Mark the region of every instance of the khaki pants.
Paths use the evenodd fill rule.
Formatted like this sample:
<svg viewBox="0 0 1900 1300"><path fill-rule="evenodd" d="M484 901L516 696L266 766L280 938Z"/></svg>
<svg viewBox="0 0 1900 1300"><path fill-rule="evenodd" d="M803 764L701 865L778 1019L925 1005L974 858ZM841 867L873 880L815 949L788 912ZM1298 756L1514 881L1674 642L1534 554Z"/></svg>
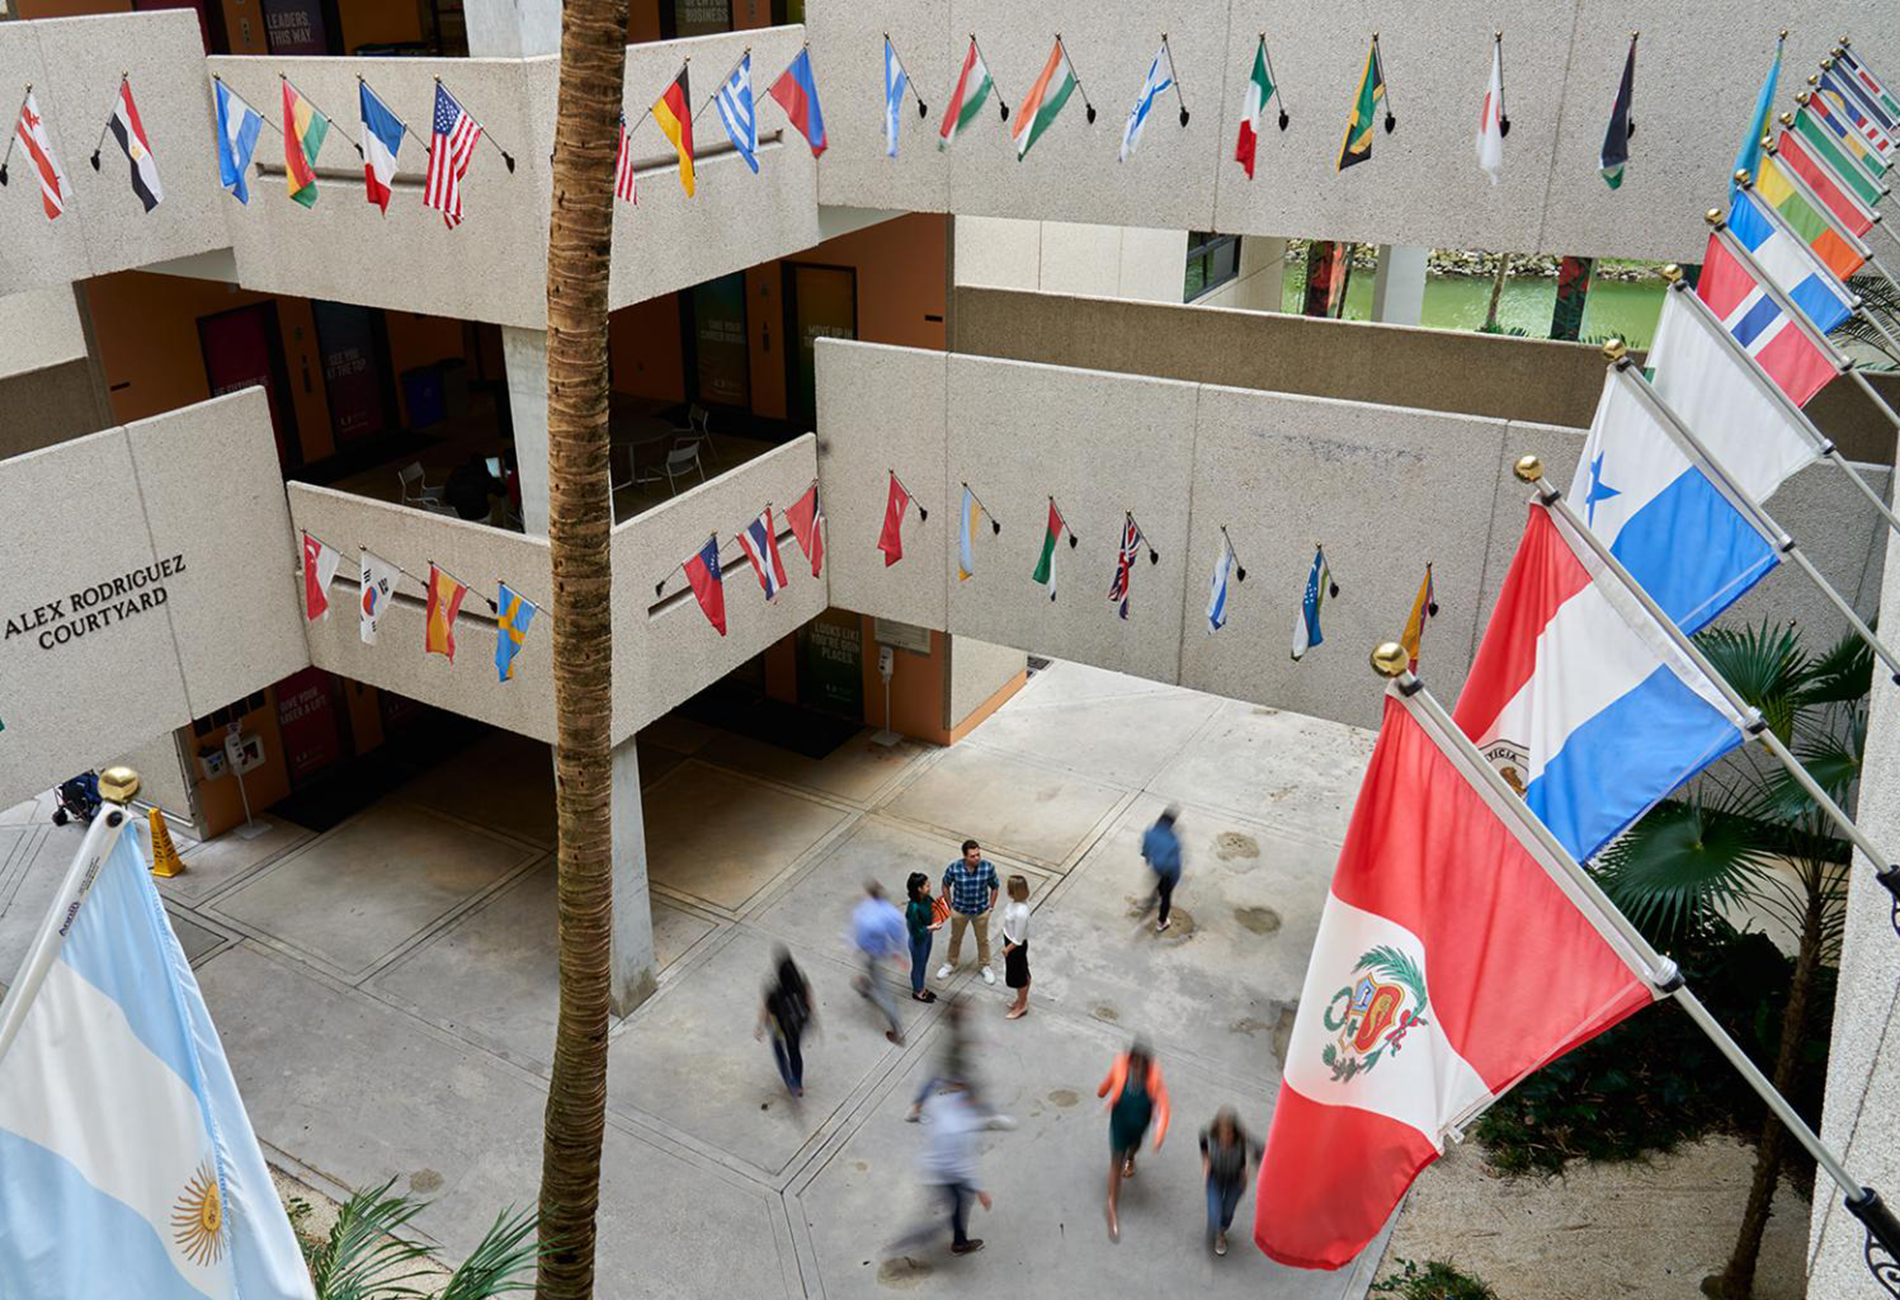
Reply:
<svg viewBox="0 0 1900 1300"><path fill-rule="evenodd" d="M966 927L973 928L976 939L979 966L989 967L991 960L988 932L989 911L972 917L960 912L953 912L950 923L950 939L946 962L953 967L957 965L961 946Z"/></svg>

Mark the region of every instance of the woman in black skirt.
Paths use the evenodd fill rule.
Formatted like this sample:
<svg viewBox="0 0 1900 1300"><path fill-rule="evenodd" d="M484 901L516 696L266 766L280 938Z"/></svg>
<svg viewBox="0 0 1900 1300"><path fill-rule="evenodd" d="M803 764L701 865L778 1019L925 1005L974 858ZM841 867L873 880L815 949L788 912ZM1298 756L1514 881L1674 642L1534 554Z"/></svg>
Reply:
<svg viewBox="0 0 1900 1300"><path fill-rule="evenodd" d="M1007 885L1008 902L1002 909L1002 928L1006 986L1016 991L1016 999L1005 1014L1012 1020L1026 1015L1030 980L1028 959L1029 887L1025 877L1019 874L1010 876Z"/></svg>

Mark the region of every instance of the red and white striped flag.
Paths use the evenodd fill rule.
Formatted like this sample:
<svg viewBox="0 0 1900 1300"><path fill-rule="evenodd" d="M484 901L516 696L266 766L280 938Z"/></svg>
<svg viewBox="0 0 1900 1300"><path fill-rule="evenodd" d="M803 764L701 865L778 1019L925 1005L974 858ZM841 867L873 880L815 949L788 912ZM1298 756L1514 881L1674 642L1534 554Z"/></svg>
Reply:
<svg viewBox="0 0 1900 1300"><path fill-rule="evenodd" d="M615 170L614 191L617 199L637 204L637 193L634 166L624 111L619 115L617 156Z"/></svg>
<svg viewBox="0 0 1900 1300"><path fill-rule="evenodd" d="M39 182L43 207L48 220L56 219L61 215L68 188L65 176L59 165L33 93L27 90L16 125L15 135Z"/></svg>
<svg viewBox="0 0 1900 1300"><path fill-rule="evenodd" d="M452 229L462 221L461 182L467 172L474 150L482 135L482 127L438 81L436 89L428 167L425 182L424 206L442 211L446 226Z"/></svg>
<svg viewBox="0 0 1900 1300"><path fill-rule="evenodd" d="M1415 1177L1442 1153L1445 1141L1526 1075L1648 1005L1657 994L1637 973L1639 960L1536 837L1524 804L1495 792L1475 766L1484 760L1394 686L1326 902L1289 1046L1258 1185L1254 1239L1266 1255L1293 1267L1335 1270L1351 1262L1379 1231Z"/></svg>

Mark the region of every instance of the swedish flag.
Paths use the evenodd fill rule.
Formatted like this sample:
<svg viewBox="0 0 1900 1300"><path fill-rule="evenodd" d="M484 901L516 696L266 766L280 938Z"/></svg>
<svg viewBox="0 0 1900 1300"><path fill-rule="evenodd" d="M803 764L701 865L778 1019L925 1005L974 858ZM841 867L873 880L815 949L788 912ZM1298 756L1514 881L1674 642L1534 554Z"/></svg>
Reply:
<svg viewBox="0 0 1900 1300"><path fill-rule="evenodd" d="M498 636L495 657L499 680L506 683L512 676L512 663L524 642L538 607L502 583L499 588L499 597L497 603L497 620Z"/></svg>
<svg viewBox="0 0 1900 1300"><path fill-rule="evenodd" d="M1380 105L1385 100L1386 88L1376 33L1371 43L1360 87L1350 116L1336 170L1370 159L1373 137L1373 124ZM1396 122L1388 112L1386 130L1390 131Z"/></svg>

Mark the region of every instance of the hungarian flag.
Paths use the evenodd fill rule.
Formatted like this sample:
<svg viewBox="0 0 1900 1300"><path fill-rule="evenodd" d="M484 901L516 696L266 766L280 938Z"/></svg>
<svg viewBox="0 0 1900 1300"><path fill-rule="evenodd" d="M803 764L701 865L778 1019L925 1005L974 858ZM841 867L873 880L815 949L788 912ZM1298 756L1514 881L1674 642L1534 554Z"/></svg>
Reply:
<svg viewBox="0 0 1900 1300"><path fill-rule="evenodd" d="M326 615L329 609L328 590L340 567L342 555L304 531L302 539L303 571L307 621L313 621Z"/></svg>
<svg viewBox="0 0 1900 1300"><path fill-rule="evenodd" d="M455 650L454 625L460 606L468 590L466 586L431 563L425 617L425 652L442 654L453 661Z"/></svg>
<svg viewBox="0 0 1900 1300"><path fill-rule="evenodd" d="M122 78L108 129L126 156L130 170L130 185L148 214L162 201L163 192L156 165L127 79Z"/></svg>
<svg viewBox="0 0 1900 1300"><path fill-rule="evenodd" d="M1066 527L1066 522L1052 497L1049 502L1049 509L1046 534L1037 566L1033 575L1034 581L1045 586L1052 602L1056 599L1057 585L1055 558L1057 544ZM1071 532L1070 540L1073 547L1075 539Z"/></svg>
<svg viewBox="0 0 1900 1300"><path fill-rule="evenodd" d="M1018 119L1013 129L1013 137L1019 162L1058 116L1078 85L1062 42L1058 38L1043 69L1019 107Z"/></svg>
<svg viewBox="0 0 1900 1300"><path fill-rule="evenodd" d="M993 81L972 34L968 51L940 128L939 150L946 149L969 123L973 121L993 90Z"/></svg>
<svg viewBox="0 0 1900 1300"><path fill-rule="evenodd" d="M718 539L715 534L690 558L682 566L699 605L708 620L722 637L727 635L727 627Z"/></svg>
<svg viewBox="0 0 1900 1300"><path fill-rule="evenodd" d="M314 166L329 125L328 119L307 100L286 77L282 82L282 132L284 145L287 190L292 199L308 208L313 206L318 196Z"/></svg>
<svg viewBox="0 0 1900 1300"><path fill-rule="evenodd" d="M683 64L677 76L652 107L652 115L676 150L680 182L688 198L695 194L694 153L688 72L689 65Z"/></svg>
<svg viewBox="0 0 1900 1300"><path fill-rule="evenodd" d="M35 97L30 88L25 95L15 127L15 137L25 154L39 184L43 208L48 220L57 219L61 214L69 187L55 154Z"/></svg>
<svg viewBox="0 0 1900 1300"><path fill-rule="evenodd" d="M1369 49L1360 87L1354 101L1336 167L1336 172L1371 158L1374 119L1379 105L1385 98L1386 88L1378 44L1375 36ZM1388 131L1392 119L1388 113Z"/></svg>
<svg viewBox="0 0 1900 1300"><path fill-rule="evenodd" d="M805 494L785 511L787 520L801 549L810 561L812 577L820 576L824 556L823 516L819 501L818 484L814 481Z"/></svg>
<svg viewBox="0 0 1900 1300"><path fill-rule="evenodd" d="M1632 130L1631 120L1636 39L1632 36L1625 64L1600 153L1600 174L1612 190L1620 188L1629 155L1628 143Z"/></svg>
<svg viewBox="0 0 1900 1300"><path fill-rule="evenodd" d="M1401 644L1407 653L1410 670L1416 672L1425 626L1438 612L1432 576L1432 566L1428 561L1424 577L1401 636Z"/></svg>
<svg viewBox="0 0 1900 1300"><path fill-rule="evenodd" d="M1258 1183L1254 1240L1267 1255L1294 1268L1337 1269L1351 1262L1382 1227L1417 1174L1443 1153L1444 1142L1528 1074L1647 1005L1655 995L1608 921L1589 914L1561 866L1536 837L1523 804L1494 795L1476 766L1483 760L1394 686L1388 690L1383 723L1326 901L1291 1038Z"/></svg>
<svg viewBox="0 0 1900 1300"><path fill-rule="evenodd" d="M1242 164L1249 178L1254 177L1260 118L1274 91L1266 55L1263 35L1257 43L1256 54L1247 89L1246 98L1236 144L1235 159Z"/></svg>
<svg viewBox="0 0 1900 1300"><path fill-rule="evenodd" d="M889 483L886 512L877 546L885 555L886 568L903 558L902 524L912 498L893 472L889 475Z"/></svg>

